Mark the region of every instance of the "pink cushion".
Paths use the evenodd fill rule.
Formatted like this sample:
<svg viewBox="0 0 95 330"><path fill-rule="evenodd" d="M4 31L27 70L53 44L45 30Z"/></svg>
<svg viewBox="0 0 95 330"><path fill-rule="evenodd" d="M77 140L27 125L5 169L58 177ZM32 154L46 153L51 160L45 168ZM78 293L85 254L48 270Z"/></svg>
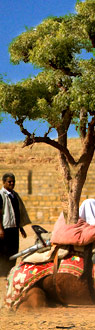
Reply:
<svg viewBox="0 0 95 330"><path fill-rule="evenodd" d="M51 238L51 243L56 244L63 244L82 245L86 245L90 243L95 241L95 227L94 225L90 225L85 222L84 219L78 219L78 222L75 224L67 224L66 225L65 220L62 212L59 217L54 226L54 227Z"/></svg>

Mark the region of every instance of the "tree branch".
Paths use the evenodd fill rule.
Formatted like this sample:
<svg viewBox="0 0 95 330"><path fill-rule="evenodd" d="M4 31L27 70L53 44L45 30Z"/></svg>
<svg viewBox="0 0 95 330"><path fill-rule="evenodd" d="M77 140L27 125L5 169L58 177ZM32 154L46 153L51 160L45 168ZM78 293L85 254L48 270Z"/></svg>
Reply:
<svg viewBox="0 0 95 330"><path fill-rule="evenodd" d="M66 157L70 164L75 166L76 164L77 166L77 162L74 159L69 152L70 151L66 148L65 148L56 141L55 140L51 140L50 138L45 136L43 137L36 137L32 135L31 136L30 138L29 136L25 139L24 143L24 147L27 146L32 145L34 143L45 143L52 146L62 152Z"/></svg>
<svg viewBox="0 0 95 330"><path fill-rule="evenodd" d="M50 132L52 128L53 127L49 127L48 132L45 133L44 137L48 137L47 136Z"/></svg>
<svg viewBox="0 0 95 330"><path fill-rule="evenodd" d="M95 116L94 116L89 124L88 131L88 132L84 140L84 148L81 156L78 162L78 164L82 163L86 164L86 163L88 159L89 158L90 158L90 162L91 162L91 158L92 159L95 148L95 129L94 131L95 125Z"/></svg>
<svg viewBox="0 0 95 330"><path fill-rule="evenodd" d="M80 130L82 138L84 139L86 135L86 128L87 116L87 112L83 106L82 109L80 111Z"/></svg>
<svg viewBox="0 0 95 330"><path fill-rule="evenodd" d="M54 64L52 60L49 60L49 67L55 70L59 69L60 70L66 75L69 76L75 76L76 78L77 74L76 72L72 72L69 68L65 67L60 67L58 68L56 64Z"/></svg>
<svg viewBox="0 0 95 330"><path fill-rule="evenodd" d="M31 133L28 132L27 129L26 130L23 126L23 121L25 120L21 119L17 119L19 120L15 120L15 122L20 128L21 132L29 138L31 137Z"/></svg>
<svg viewBox="0 0 95 330"><path fill-rule="evenodd" d="M19 125L20 128L22 133L27 136L24 142L24 143L23 147L27 146L32 145L35 143L45 143L52 146L62 152L66 157L68 161L71 165L76 166L77 164L77 163L72 156L69 151L66 147L64 147L56 141L55 140L51 140L47 135L48 134L50 129L48 131L44 136L45 137L35 137L35 134L34 133L32 134L26 130L23 126L23 119L19 119L14 122Z"/></svg>

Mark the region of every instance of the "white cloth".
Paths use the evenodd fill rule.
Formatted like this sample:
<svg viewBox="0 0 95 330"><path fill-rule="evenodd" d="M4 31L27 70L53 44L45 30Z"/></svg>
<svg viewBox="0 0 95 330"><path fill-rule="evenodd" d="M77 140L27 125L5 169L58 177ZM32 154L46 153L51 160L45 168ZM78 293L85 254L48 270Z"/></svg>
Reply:
<svg viewBox="0 0 95 330"><path fill-rule="evenodd" d="M24 256L23 261L27 263L27 262L30 263L34 263L34 264L38 263L49 262L53 260L54 260L56 245L54 245L54 247L53 245L49 251L45 251L41 253L41 251L39 254L39 251L35 252L36 253L31 254L28 256ZM59 248L58 251L58 257L59 259L63 259L65 256L69 254L69 247L65 245L63 248Z"/></svg>
<svg viewBox="0 0 95 330"><path fill-rule="evenodd" d="M3 187L0 191L1 197L2 195L3 203L3 227L6 228L11 228L16 227L16 222L14 210L11 202L10 197L9 199L10 192L8 191Z"/></svg>
<svg viewBox="0 0 95 330"><path fill-rule="evenodd" d="M4 228L16 227L16 222L14 210L10 199L9 196L10 192L8 191L3 187L0 191L1 197L2 195L3 203L3 224ZM31 222L28 215L27 211L22 200L18 194L17 192L13 191L13 192L16 196L18 200L19 204L20 218L20 222L19 226L22 227L26 225L31 223Z"/></svg>
<svg viewBox="0 0 95 330"><path fill-rule="evenodd" d="M84 200L79 209L79 217L85 220L88 224L93 225L95 225L95 199L87 199L85 200Z"/></svg>

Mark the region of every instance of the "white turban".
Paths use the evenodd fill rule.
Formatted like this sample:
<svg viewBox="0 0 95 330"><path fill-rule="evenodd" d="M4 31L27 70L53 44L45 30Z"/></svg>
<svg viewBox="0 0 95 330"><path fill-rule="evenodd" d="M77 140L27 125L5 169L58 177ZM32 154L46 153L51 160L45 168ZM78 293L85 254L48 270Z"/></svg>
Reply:
<svg viewBox="0 0 95 330"><path fill-rule="evenodd" d="M85 220L88 224L93 225L95 225L95 199L87 199L85 200L84 200L79 209L79 217Z"/></svg>

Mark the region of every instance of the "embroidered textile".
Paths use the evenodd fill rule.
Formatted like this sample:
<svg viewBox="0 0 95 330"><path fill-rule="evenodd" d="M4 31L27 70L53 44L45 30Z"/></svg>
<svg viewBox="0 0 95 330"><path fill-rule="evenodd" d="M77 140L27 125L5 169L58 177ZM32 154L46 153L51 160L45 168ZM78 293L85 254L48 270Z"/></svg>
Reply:
<svg viewBox="0 0 95 330"><path fill-rule="evenodd" d="M21 262L18 266L13 267L10 272L8 277L7 292L5 302L6 306L11 307L13 307L12 306L16 308L23 299L27 290L28 290L38 281L42 278L48 275L53 274L53 269L54 265L53 262L38 264L35 265ZM58 271L58 273L68 273L72 274L76 276L80 276L82 274L83 270L83 258L78 256L71 256L70 258L66 258L61 260L60 265Z"/></svg>

